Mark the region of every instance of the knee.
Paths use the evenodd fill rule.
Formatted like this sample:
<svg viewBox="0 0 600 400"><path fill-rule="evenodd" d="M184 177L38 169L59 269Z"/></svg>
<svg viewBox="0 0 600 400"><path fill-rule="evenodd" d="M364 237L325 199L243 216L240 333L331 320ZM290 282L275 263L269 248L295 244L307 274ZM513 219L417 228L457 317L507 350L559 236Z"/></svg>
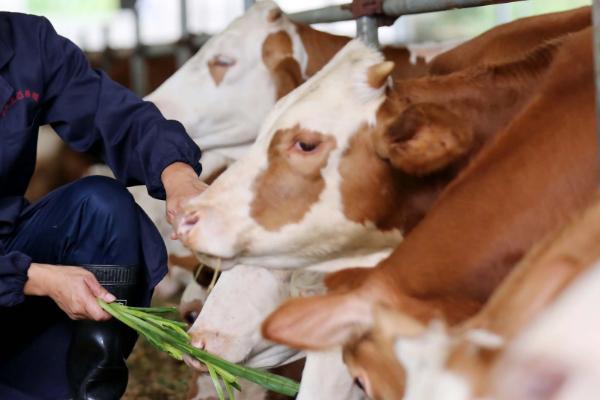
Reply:
<svg viewBox="0 0 600 400"><path fill-rule="evenodd" d="M124 185L114 179L101 176L90 176L82 179L75 183L74 190L81 202L87 208L95 215L117 221L126 225L133 222L132 220L137 218L135 202L132 196Z"/></svg>

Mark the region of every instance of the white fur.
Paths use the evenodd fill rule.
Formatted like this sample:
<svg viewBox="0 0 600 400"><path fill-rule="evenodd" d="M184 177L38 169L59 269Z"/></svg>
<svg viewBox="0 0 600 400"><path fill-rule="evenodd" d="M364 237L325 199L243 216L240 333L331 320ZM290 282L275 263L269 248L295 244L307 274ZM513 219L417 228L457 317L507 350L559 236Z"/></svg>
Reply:
<svg viewBox="0 0 600 400"><path fill-rule="evenodd" d="M190 247L197 251L204 262L214 265L214 257L226 258L225 267L230 267L238 263L269 268L297 268L345 256L359 256L395 246L403 238L399 230L381 231L371 222L363 224L351 221L344 215L340 190L341 181L339 166L341 156L348 146L350 139L363 123L374 124L376 111L385 97L383 88L375 90L366 83L368 67L384 61L382 55L358 41L352 41L312 78L278 102L263 124L258 138L247 154L230 167L212 186L191 203L190 207L200 219L193 227L183 226L179 232ZM296 125L334 136L337 143L322 171L325 187L318 200L298 223L289 224L276 231L266 230L251 217L250 210L254 195L254 182L267 165L267 150L274 133L280 129L292 128Z"/></svg>
<svg viewBox="0 0 600 400"><path fill-rule="evenodd" d="M597 262L593 269L582 275L564 292L554 304L547 309L530 324L509 347L496 376L495 387L496 391L495 395L498 400L519 400L533 397L546 382L544 371L555 371L564 375L564 383L549 397L535 397L540 399L565 400L585 400L597 398L600 391L600 318L598 318L598 304L600 304L600 262Z"/></svg>
<svg viewBox="0 0 600 400"><path fill-rule="evenodd" d="M396 355L406 371L406 385L405 400L469 400L467 387L462 379L446 370L445 365L451 346L450 338L439 321L433 321L428 330L423 334L416 337L404 337L397 340L395 346Z"/></svg>
<svg viewBox="0 0 600 400"><path fill-rule="evenodd" d="M260 322L279 304L288 296L290 272L279 272L239 265L233 269L223 272L206 301L198 318L189 331L193 338L193 344L197 346L202 342L208 351L234 362L243 362L251 366L263 368L274 367L285 363L296 356L297 352L280 345L275 345L262 339L260 332Z"/></svg>
<svg viewBox="0 0 600 400"><path fill-rule="evenodd" d="M275 22L268 22L269 12L279 6L272 1L260 1L233 22L222 32L214 36L178 71L147 98L158 106L166 117L179 120L202 149L208 152L212 149L251 143L255 138L262 120L275 103L275 86L267 69L262 60L262 46L266 37L270 34L279 31L286 31L292 39L294 55L305 71L307 60L307 56L293 23L284 15ZM218 86L210 75L207 62L217 55L230 58L235 60L235 64L229 68L222 81Z"/></svg>
<svg viewBox="0 0 600 400"><path fill-rule="evenodd" d="M340 348L324 352L307 352L306 361L299 392L295 400L315 400L319 399L336 400L359 400L366 399L362 391L353 385L353 380L349 373L342 359L342 353Z"/></svg>

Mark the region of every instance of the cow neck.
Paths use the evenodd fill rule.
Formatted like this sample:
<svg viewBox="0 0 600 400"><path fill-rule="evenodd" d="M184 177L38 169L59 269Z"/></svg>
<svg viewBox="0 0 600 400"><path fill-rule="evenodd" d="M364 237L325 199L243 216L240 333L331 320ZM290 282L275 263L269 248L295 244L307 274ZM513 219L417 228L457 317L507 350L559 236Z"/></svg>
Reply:
<svg viewBox="0 0 600 400"><path fill-rule="evenodd" d="M496 291L477 316L454 329L453 336L463 337L474 330L484 330L500 336L504 342L509 342L537 315L546 308L579 276L589 268L600 255L596 239L600 234L600 198L596 194L596 199L591 207L571 224L561 229L536 246L519 264ZM470 342L463 342L453 350L448 361L448 368L467 377L476 394L483 395L487 393L489 388L489 374L491 367L503 353L506 346L499 349L476 353L465 351L465 346L470 346Z"/></svg>
<svg viewBox="0 0 600 400"><path fill-rule="evenodd" d="M351 38L332 34L316 30L306 25L294 23L298 34L306 52L308 57L308 61L305 73L309 77L313 75L332 59L335 54L351 40Z"/></svg>
<svg viewBox="0 0 600 400"><path fill-rule="evenodd" d="M373 285L396 294L399 306L411 299L426 303L443 314L453 324L471 315L485 302L492 291L533 244L568 219L573 212L588 204L597 188L597 161L594 101L591 31L587 29L570 37L568 46L564 43L542 86L537 89L536 98L497 138L493 146L487 147L446 190L425 218L393 253L375 269L364 286ZM376 301L386 301L375 291L364 292ZM577 70L567 74L574 62L579 66Z"/></svg>

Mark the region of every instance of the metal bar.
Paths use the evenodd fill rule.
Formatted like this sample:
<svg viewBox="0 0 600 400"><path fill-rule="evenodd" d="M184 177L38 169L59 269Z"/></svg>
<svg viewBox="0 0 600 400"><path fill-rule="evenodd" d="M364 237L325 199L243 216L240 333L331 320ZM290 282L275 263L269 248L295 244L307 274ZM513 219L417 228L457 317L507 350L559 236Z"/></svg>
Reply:
<svg viewBox="0 0 600 400"><path fill-rule="evenodd" d="M595 73L596 102L596 110L597 148L598 150L597 157L599 157L599 167L600 165L600 0L593 0L593 14L594 36L594 51Z"/></svg>
<svg viewBox="0 0 600 400"><path fill-rule="evenodd" d="M132 89L137 95L142 96L146 94L147 71L143 56L143 46L141 42L141 32L140 19L137 2L136 1L132 9L134 13L135 35L135 46L133 55L130 60L130 74Z"/></svg>
<svg viewBox="0 0 600 400"><path fill-rule="evenodd" d="M474 7L521 1L525 0L384 0L383 7L383 14L392 17L398 17L402 15L423 13L453 9ZM306 24L336 22L355 19L350 10L350 4L343 4L290 14L289 17L295 21Z"/></svg>
<svg viewBox="0 0 600 400"><path fill-rule="evenodd" d="M289 14L289 17L296 22L307 24L336 22L341 21L345 21L354 19L353 15L349 8L349 4L345 5L339 5L310 10Z"/></svg>
<svg viewBox="0 0 600 400"><path fill-rule="evenodd" d="M255 0L244 0L244 8L245 10L249 9L253 4L254 6Z"/></svg>
<svg viewBox="0 0 600 400"><path fill-rule="evenodd" d="M377 17L369 16L364 16L356 19L357 29L357 37L359 38L370 46L374 48L379 48L378 33L378 21Z"/></svg>
<svg viewBox="0 0 600 400"><path fill-rule="evenodd" d="M175 53L176 65L179 69L191 56L191 52L189 46L187 45L189 37L188 21L188 17L187 0L180 0L180 14L181 36L180 45L176 49Z"/></svg>
<svg viewBox="0 0 600 400"><path fill-rule="evenodd" d="M452 9L476 7L520 1L524 0L385 0L383 4L383 10L385 15L390 16L398 16L410 14L415 14L447 10Z"/></svg>

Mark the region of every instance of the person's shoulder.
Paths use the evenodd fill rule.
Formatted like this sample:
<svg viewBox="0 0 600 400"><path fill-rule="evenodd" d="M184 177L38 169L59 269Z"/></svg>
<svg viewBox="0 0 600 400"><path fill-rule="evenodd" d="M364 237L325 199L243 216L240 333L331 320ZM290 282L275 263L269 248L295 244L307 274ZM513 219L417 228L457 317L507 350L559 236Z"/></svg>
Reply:
<svg viewBox="0 0 600 400"><path fill-rule="evenodd" d="M12 30L20 35L30 33L38 34L44 31L51 30L53 29L49 21L45 17L29 14L3 11L0 14L0 20L2 24L11 26Z"/></svg>

